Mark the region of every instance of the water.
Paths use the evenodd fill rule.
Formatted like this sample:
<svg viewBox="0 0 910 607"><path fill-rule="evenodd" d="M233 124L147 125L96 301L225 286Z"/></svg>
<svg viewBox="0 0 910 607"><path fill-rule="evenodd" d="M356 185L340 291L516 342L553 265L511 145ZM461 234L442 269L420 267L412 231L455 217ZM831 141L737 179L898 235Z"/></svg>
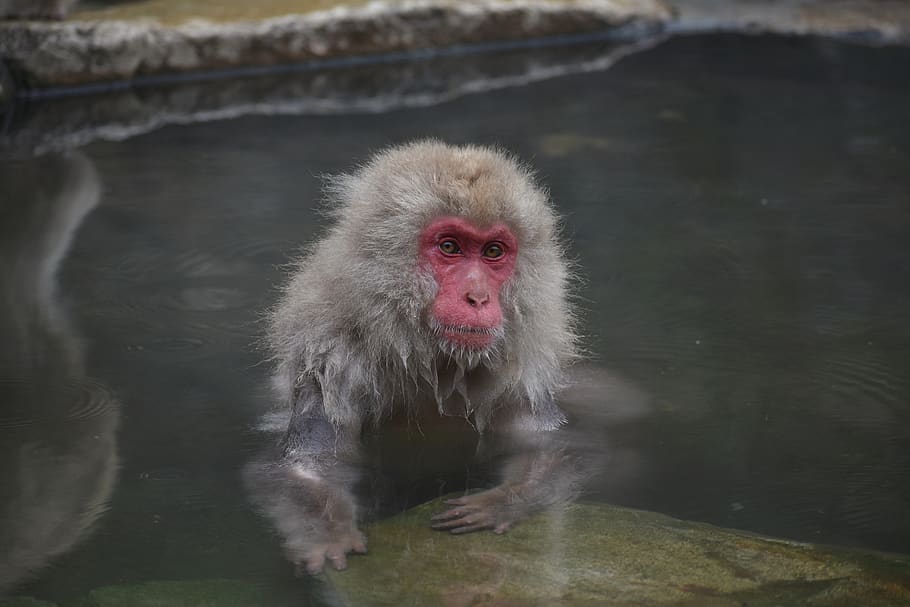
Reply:
<svg viewBox="0 0 910 607"><path fill-rule="evenodd" d="M577 286L595 378L613 378L641 395L618 410L577 412L576 419L596 418L608 463L585 497L788 538L910 553L910 82L905 77L910 50L775 38L706 37L675 40L624 60L611 69L384 114L258 117L165 128L116 143L96 142L66 154L0 164L0 291L2 299L0 378L0 502L16 506L0 522L0 546L7 547L0 582L18 593L64 602L99 586L171 579L238 578L253 580L272 604L293 604L313 582L294 579L275 537L246 502L238 470L268 440L254 428L263 410L268 369L257 346L262 311L274 301L285 263L325 225L317 209L321 174L342 171L388 143L432 135L454 142L500 143L533 162L565 217L565 231L584 280ZM408 451L375 437L385 472L372 510L382 517L484 477L469 465L474 439L459 430L440 429Z"/></svg>

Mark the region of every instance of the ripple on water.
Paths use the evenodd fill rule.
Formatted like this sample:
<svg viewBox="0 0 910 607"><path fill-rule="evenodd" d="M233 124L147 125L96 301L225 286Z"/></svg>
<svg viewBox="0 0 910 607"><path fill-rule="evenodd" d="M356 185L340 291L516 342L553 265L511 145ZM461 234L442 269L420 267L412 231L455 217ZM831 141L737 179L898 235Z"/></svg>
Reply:
<svg viewBox="0 0 910 607"><path fill-rule="evenodd" d="M181 289L175 300L176 306L180 309L187 311L205 312L210 311L218 311L241 308L251 301L242 289L227 287L189 287Z"/></svg>
<svg viewBox="0 0 910 607"><path fill-rule="evenodd" d="M608 327L606 348L623 358L691 368L711 369L721 371L751 371L767 367L774 354L769 344L781 342L783 328L765 327L758 331L741 328L743 321L734 309L719 310L697 303L687 306L673 293L659 292L650 297L646 307L629 300L620 308L612 308L606 312L608 319L602 325Z"/></svg>
<svg viewBox="0 0 910 607"><path fill-rule="evenodd" d="M832 337L842 337L851 335L864 328L864 320L852 309L848 309L842 305L816 305L812 311L810 320L812 328L817 334Z"/></svg>
<svg viewBox="0 0 910 607"><path fill-rule="evenodd" d="M831 414L852 423L867 427L887 427L900 421L900 417L906 407L906 396L910 390L907 378L875 352L853 351L829 355L811 369L810 380L822 390L832 395L828 407Z"/></svg>
<svg viewBox="0 0 910 607"><path fill-rule="evenodd" d="M137 475L138 479L142 481L146 481L154 483L173 483L177 484L186 482L189 477L187 470L179 468L158 468L140 471Z"/></svg>
<svg viewBox="0 0 910 607"><path fill-rule="evenodd" d="M190 354L198 352L205 349L211 342L195 337L183 336L185 337L177 337L156 339L137 349L148 350L161 353Z"/></svg>
<svg viewBox="0 0 910 607"><path fill-rule="evenodd" d="M18 430L66 421L79 422L116 414L120 408L108 387L92 378L45 378L21 377L0 379L0 384L7 406L0 408L0 431L9 430Z"/></svg>
<svg viewBox="0 0 910 607"><path fill-rule="evenodd" d="M151 352L196 358L234 347L240 342L245 346L251 345L261 330L256 312L263 306L241 288L191 287L181 290L179 285L155 285L153 289L145 289L147 295L134 288L129 290L129 299L113 298L106 301L104 306L93 306L88 312L102 320L117 335L124 348L131 352Z"/></svg>
<svg viewBox="0 0 910 607"><path fill-rule="evenodd" d="M138 487L145 495L144 499L151 509L163 511L177 509L183 512L206 510L218 505L210 490L210 486L194 472L182 468L170 467L142 469L133 477L140 483Z"/></svg>
<svg viewBox="0 0 910 607"><path fill-rule="evenodd" d="M263 266L262 262L271 259L283 259L288 248L299 245L299 243L289 243L264 238L259 240L247 239L213 246L204 250L193 250L180 253L174 263L179 275L190 277L230 276L261 272Z"/></svg>
<svg viewBox="0 0 910 607"><path fill-rule="evenodd" d="M214 243L204 249L195 249L181 250L170 253L162 249L144 249L141 254L131 254L117 261L111 269L115 276L129 280L139 276L160 272L183 278L208 278L234 276L254 275L262 271L263 261L286 258L286 251L300 243L290 243L265 238L256 240L251 239L224 243Z"/></svg>
<svg viewBox="0 0 910 607"><path fill-rule="evenodd" d="M117 410L117 404L108 388L103 384L90 378L83 378L78 382L70 382L68 391L77 397L69 401L69 405L66 411L66 419L71 420L85 420L110 414Z"/></svg>
<svg viewBox="0 0 910 607"><path fill-rule="evenodd" d="M183 280L171 280L154 284L146 284L130 289L130 298L122 302L119 306L132 315L162 314L168 312L196 312L200 313L242 309L256 302L255 298L248 293L242 286L224 285L203 285L197 284L187 285Z"/></svg>

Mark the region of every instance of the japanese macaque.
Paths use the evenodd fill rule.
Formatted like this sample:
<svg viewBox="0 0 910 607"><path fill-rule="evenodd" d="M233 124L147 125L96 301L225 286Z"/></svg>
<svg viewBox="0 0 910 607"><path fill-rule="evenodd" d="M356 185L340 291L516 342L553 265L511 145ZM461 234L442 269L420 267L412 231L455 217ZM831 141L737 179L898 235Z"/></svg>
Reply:
<svg viewBox="0 0 910 607"><path fill-rule="evenodd" d="M15 19L61 19L65 17L71 7L75 4L77 0L0 0L0 18Z"/></svg>
<svg viewBox="0 0 910 607"><path fill-rule="evenodd" d="M577 356L572 310L567 298L568 270L558 238L557 216L527 167L498 150L474 146L454 147L435 141L422 141L382 151L355 173L330 179L327 190L334 207L335 224L300 261L271 316L269 340L277 366L275 382L280 395L293 412L278 455L252 463L245 474L254 499L282 534L289 558L302 570L319 573L327 560L336 568L344 569L348 552L366 552L366 540L357 525L357 509L352 493L362 426L398 411L410 416L428 405L441 415L466 417L481 435L509 436L512 455L503 467L501 485L449 501L451 508L433 517L432 527L457 533L486 529L501 533L532 512L572 498L577 479L563 450L550 437L567 419L554 400L568 364Z"/></svg>

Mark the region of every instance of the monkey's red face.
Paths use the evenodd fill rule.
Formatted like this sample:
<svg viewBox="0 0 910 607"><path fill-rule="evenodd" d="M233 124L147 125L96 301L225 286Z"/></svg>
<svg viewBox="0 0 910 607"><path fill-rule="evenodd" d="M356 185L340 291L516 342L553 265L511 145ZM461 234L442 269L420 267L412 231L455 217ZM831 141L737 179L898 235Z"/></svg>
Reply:
<svg viewBox="0 0 910 607"><path fill-rule="evenodd" d="M420 239L420 262L430 268L439 288L431 307L431 315L437 329L444 338L455 345L472 349L482 349L491 345L504 320L499 296L502 287L512 274L518 249L518 242L512 232L503 223L481 228L460 217L442 217L430 224L422 233Z"/></svg>

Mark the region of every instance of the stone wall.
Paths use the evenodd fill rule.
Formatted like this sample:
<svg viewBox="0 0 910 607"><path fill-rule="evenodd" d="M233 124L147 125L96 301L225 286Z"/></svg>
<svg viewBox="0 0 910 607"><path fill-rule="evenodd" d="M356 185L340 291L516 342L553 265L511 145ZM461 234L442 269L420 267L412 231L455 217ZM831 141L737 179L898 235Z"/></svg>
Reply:
<svg viewBox="0 0 910 607"><path fill-rule="evenodd" d="M905 44L910 42L910 3L893 0L484 0L388 0L384 2L293 2L298 12L287 15L287 3L272 1L251 14L248 3L199 1L196 15L169 13L167 0L140 0L100 10L87 7L75 11L64 21L8 21L0 24L0 55L7 69L6 96L13 85L19 92L52 88L129 82L137 78L180 77L193 73L342 59L364 58L473 45L498 44L595 33L619 39L649 37L661 32L681 34L721 31L808 34L844 37L864 42Z"/></svg>

